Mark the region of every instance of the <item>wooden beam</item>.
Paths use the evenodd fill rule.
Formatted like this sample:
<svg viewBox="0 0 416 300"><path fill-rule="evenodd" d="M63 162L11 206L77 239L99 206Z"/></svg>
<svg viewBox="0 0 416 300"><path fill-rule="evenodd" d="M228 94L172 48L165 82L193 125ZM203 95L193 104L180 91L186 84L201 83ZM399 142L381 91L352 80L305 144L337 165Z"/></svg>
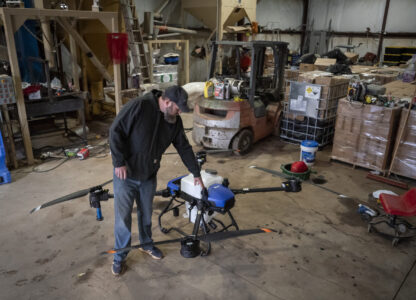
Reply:
<svg viewBox="0 0 416 300"><path fill-rule="evenodd" d="M120 112L122 104L121 89L121 73L120 64L113 63L114 77L114 89L115 97L116 115ZM118 32L118 18L112 18L111 22L112 26L111 31L114 33Z"/></svg>
<svg viewBox="0 0 416 300"><path fill-rule="evenodd" d="M90 105L88 100L89 100L88 92L89 92L88 86L87 69L87 60L86 55L85 53L81 53L81 59L82 79L82 88L84 93L86 93L85 97L83 98L84 100L84 105L85 109L84 112L86 116L86 120L91 120Z"/></svg>
<svg viewBox="0 0 416 300"><path fill-rule="evenodd" d="M63 29L67 31L74 39L78 44L81 50L87 54L87 56L98 70L103 76L107 81L112 82L113 80L110 75L92 51L91 49L81 36L79 34L65 18L58 17L56 19Z"/></svg>
<svg viewBox="0 0 416 300"><path fill-rule="evenodd" d="M149 56L148 60L149 72L149 77L150 83L152 83L154 82L153 75L153 59L152 55L153 51L153 41L149 40L147 41L148 45L148 52ZM164 42L166 43L166 39Z"/></svg>
<svg viewBox="0 0 416 300"><path fill-rule="evenodd" d="M69 41L70 47L71 59L72 75L74 83L73 88L76 91L80 91L80 87L78 71L78 68L77 47L74 39L71 35Z"/></svg>
<svg viewBox="0 0 416 300"><path fill-rule="evenodd" d="M71 17L76 18L82 20L109 19L111 23L111 18L116 17L117 19L118 12L96 12L84 10L70 10L48 9L26 8L6 8L2 7L4 8L0 8L0 14L9 15L21 16L25 16L29 19L38 19L43 16L48 17Z"/></svg>
<svg viewBox="0 0 416 300"><path fill-rule="evenodd" d="M52 35L50 29L49 22L48 18L47 18L43 16L40 18L42 33L42 38L44 49L45 54L45 58L48 62L50 70L51 69L55 68L55 62L53 50L53 40ZM34 4L36 8L43 9L44 5L43 0L34 0Z"/></svg>
<svg viewBox="0 0 416 300"><path fill-rule="evenodd" d="M184 63L185 79L185 84L189 83L190 78L189 77L189 52L189 40L186 40L185 43L184 59Z"/></svg>
<svg viewBox="0 0 416 300"><path fill-rule="evenodd" d="M16 156L15 146L14 141L12 129L10 121L9 113L8 111L7 104L3 104L2 107L3 114L5 123L5 130L7 131L10 149L10 155L9 160L12 161L14 168L16 169L18 168L18 164Z"/></svg>
<svg viewBox="0 0 416 300"><path fill-rule="evenodd" d="M16 94L16 101L23 140L25 150L28 164L30 165L34 164L34 159L32 147L27 119L24 97L21 85L21 76L19 68L14 36L12 16L8 14L4 14L2 10L6 10L3 8L0 12L2 16L7 44L7 48L11 70L15 90Z"/></svg>

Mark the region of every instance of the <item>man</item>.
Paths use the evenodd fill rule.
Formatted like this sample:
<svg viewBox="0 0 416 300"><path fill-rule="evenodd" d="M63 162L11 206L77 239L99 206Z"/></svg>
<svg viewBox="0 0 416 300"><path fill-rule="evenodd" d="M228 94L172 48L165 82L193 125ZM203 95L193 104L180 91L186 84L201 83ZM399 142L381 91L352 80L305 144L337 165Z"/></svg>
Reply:
<svg viewBox="0 0 416 300"><path fill-rule="evenodd" d="M172 142L183 162L190 172L194 175L195 183L204 187L200 175L200 171L193 152L184 131L182 120L179 115L182 112L189 112L187 101L188 95L182 87L174 86L167 88L165 93L155 90L139 98L132 100L125 105L115 119L110 129L110 146L114 170L114 201L115 223L114 229L115 241L115 249L131 246L131 217L134 199L136 202L140 244L147 244L140 249L156 259L160 259L164 256L161 251L153 245L151 223L153 198L156 190L156 175L159 168L162 155ZM114 254L112 269L114 275L121 275L123 262L127 255L127 251L120 254Z"/></svg>

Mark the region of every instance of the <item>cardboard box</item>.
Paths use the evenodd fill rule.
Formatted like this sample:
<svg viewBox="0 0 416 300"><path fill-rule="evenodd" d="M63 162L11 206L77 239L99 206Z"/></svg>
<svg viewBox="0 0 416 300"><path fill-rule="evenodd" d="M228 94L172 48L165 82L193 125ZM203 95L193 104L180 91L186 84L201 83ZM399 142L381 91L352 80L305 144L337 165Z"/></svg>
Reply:
<svg viewBox="0 0 416 300"><path fill-rule="evenodd" d="M403 134L400 141L398 134L394 143L399 144L398 147L396 156L392 162L392 172L396 174L414 179L416 179L416 111L412 110L410 113L409 118L404 129ZM407 109L403 109L401 115L399 128L398 133L400 132L404 125L407 113Z"/></svg>
<svg viewBox="0 0 416 300"><path fill-rule="evenodd" d="M317 70L325 71L330 65L332 65L336 64L336 59L326 58L317 58L314 64Z"/></svg>
<svg viewBox="0 0 416 300"><path fill-rule="evenodd" d="M298 70L285 69L285 71L284 75L286 80L297 81L299 76L300 71Z"/></svg>
<svg viewBox="0 0 416 300"><path fill-rule="evenodd" d="M393 97L404 98L411 98L415 95L416 89L416 84L408 83L403 82L399 80L398 80L387 83L383 86L386 87L386 94L389 95L389 94L393 96Z"/></svg>
<svg viewBox="0 0 416 300"><path fill-rule="evenodd" d="M300 72L305 72L314 71L315 69L315 68L314 64L311 64L301 63L299 69Z"/></svg>
<svg viewBox="0 0 416 300"><path fill-rule="evenodd" d="M349 52L344 52L344 54L352 63L356 63L359 57L359 55L355 53Z"/></svg>
<svg viewBox="0 0 416 300"><path fill-rule="evenodd" d="M353 104L345 99L341 99L338 104L337 119L335 127L334 144L331 156L334 159L375 170L382 171L387 170L389 166L395 138L400 117L401 107L389 108L372 105Z"/></svg>
<svg viewBox="0 0 416 300"><path fill-rule="evenodd" d="M300 82L304 82L315 83L316 78L326 76L333 76L333 74L332 73L316 70L315 71L311 71L299 74L298 81Z"/></svg>

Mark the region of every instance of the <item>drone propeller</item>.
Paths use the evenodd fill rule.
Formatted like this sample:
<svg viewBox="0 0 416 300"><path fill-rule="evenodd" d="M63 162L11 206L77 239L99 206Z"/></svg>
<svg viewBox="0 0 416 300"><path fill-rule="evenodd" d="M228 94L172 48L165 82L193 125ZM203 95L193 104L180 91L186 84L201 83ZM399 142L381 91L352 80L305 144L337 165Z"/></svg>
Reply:
<svg viewBox="0 0 416 300"><path fill-rule="evenodd" d="M45 203L37 207L32 209L30 212L31 213L35 212L43 208L54 205L60 203L78 198L86 195L90 192L91 188L92 187L85 189L84 189L67 195L53 200ZM112 182L112 180L109 180L100 185L100 186L104 186Z"/></svg>
<svg viewBox="0 0 416 300"><path fill-rule="evenodd" d="M236 237L254 234L263 233L269 233L276 232L275 230L266 228L260 228L258 229L253 229L234 231L221 232L217 232L197 237L197 241L198 240L205 242L213 242ZM101 254L113 254L127 251L140 248L144 246L153 245L159 245L180 242L185 238L179 238L175 239L167 240L163 241L159 241L151 243L147 243L135 245L129 247L117 249L110 250L102 252Z"/></svg>

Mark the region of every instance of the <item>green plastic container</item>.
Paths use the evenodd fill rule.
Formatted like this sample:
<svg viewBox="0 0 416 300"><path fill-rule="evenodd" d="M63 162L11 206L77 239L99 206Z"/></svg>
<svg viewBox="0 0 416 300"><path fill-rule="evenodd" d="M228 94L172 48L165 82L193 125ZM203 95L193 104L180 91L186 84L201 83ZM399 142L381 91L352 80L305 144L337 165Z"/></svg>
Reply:
<svg viewBox="0 0 416 300"><path fill-rule="evenodd" d="M310 176L311 170L311 169L309 166L307 171L302 173L295 173L290 171L291 167L292 164L290 163L288 164L282 164L281 167L282 172L289 177L295 177L300 179L301 180L308 180Z"/></svg>

